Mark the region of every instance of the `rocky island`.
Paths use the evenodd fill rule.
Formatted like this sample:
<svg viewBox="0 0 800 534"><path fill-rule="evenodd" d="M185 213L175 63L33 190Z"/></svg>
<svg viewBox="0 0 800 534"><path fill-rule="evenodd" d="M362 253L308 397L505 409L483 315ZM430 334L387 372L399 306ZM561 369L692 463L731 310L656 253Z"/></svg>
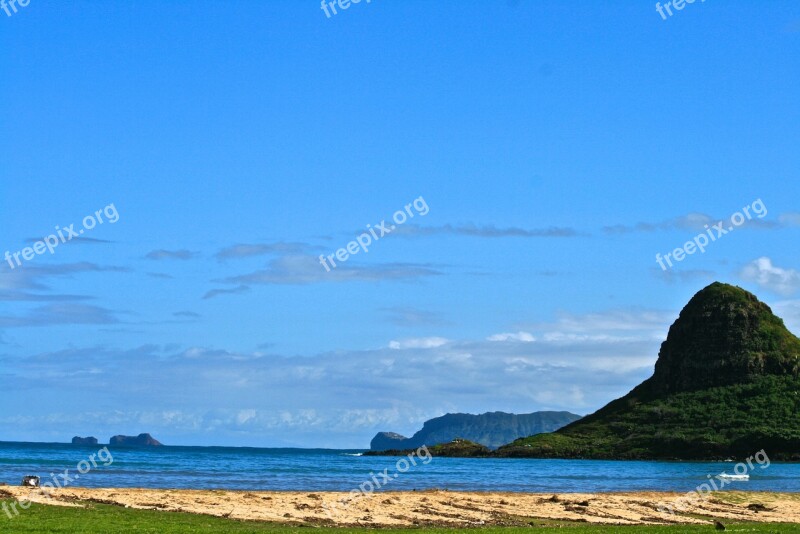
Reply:
<svg viewBox="0 0 800 534"><path fill-rule="evenodd" d="M82 437L76 436L72 438L71 443L74 445L98 445L98 439L94 437Z"/></svg>
<svg viewBox="0 0 800 534"><path fill-rule="evenodd" d="M156 440L148 433L143 433L136 436L131 436L117 435L110 438L109 445L114 446L141 447L145 447L162 446L163 444Z"/></svg>

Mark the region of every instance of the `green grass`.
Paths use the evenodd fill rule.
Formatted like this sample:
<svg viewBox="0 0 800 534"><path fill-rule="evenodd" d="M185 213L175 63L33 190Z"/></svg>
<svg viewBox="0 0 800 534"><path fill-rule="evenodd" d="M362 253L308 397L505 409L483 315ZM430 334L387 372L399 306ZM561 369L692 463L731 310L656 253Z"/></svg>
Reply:
<svg viewBox="0 0 800 534"><path fill-rule="evenodd" d="M105 534L126 533L155 534L224 533L240 534L257 533L297 534L326 533L337 534L360 533L373 530L385 534L415 533L438 534L455 534L467 529L429 528L386 529L362 528L344 528L280 525L255 522L246 522L182 513L127 509L115 506L95 504L87 508L69 508L34 504L12 520L0 511L0 532L14 534L57 533ZM691 526L686 525L642 527L606 526L593 526L582 523L562 523L531 520L531 527L493 527L468 529L476 534L497 534L573 532L583 534L637 533L641 532L664 533L702 533L715 532L713 525ZM768 533L772 534L800 532L800 524L776 524L730 523L726 532Z"/></svg>

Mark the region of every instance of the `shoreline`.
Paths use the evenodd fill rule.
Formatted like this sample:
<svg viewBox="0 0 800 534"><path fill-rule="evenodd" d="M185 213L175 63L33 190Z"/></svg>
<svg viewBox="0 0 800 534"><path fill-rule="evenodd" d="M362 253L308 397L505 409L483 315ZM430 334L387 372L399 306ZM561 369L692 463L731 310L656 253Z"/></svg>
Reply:
<svg viewBox="0 0 800 534"><path fill-rule="evenodd" d="M710 520L772 523L787 522L800 523L800 494L765 492L720 491L687 506L685 510L671 514L657 509L687 495L674 492L545 493L463 492L443 490L397 491L376 492L368 497L353 499L349 492L255 491L68 487L54 490L49 498L33 492L31 502L59 506L88 507L96 503L132 508L199 514L239 520L250 520L301 525L401 527L412 526L528 526L533 520L629 525L707 524ZM0 486L0 498L28 499L32 489L16 486Z"/></svg>

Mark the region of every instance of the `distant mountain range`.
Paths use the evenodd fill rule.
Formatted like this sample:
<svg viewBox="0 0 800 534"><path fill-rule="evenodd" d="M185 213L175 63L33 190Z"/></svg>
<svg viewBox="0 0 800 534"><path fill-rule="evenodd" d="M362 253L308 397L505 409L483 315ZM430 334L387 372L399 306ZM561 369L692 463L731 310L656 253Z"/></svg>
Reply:
<svg viewBox="0 0 800 534"><path fill-rule="evenodd" d="M579 419L581 416L567 412L542 411L528 414L512 414L501 412L491 412L478 415L460 413L449 414L426 421L422 429L409 438L390 432L380 432L371 440L370 451L380 451L418 448L424 445L431 446L452 441L457 438L468 440L492 449L508 443L518 438L545 432L551 432Z"/></svg>

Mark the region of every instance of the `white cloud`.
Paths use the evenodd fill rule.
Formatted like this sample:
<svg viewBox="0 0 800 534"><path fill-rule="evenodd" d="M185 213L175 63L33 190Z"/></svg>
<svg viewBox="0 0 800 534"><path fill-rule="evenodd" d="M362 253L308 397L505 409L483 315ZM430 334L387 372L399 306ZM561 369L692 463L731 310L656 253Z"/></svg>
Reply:
<svg viewBox="0 0 800 534"><path fill-rule="evenodd" d="M699 213L689 213L689 214L658 222L640 222L634 225L620 225L606 226L603 229L606 234L624 234L636 232L652 232L660 230L700 230L704 229L706 224L711 224L715 221L710 215Z"/></svg>
<svg viewBox="0 0 800 534"><path fill-rule="evenodd" d="M487 338L488 341L502 342L507 341L527 342L532 342L536 341L536 338L528 332L520 331L516 333L505 333L495 334L488 337Z"/></svg>
<svg viewBox="0 0 800 534"><path fill-rule="evenodd" d="M631 341L635 341L639 338L635 336L615 336L603 334L594 335L586 334L579 334L566 332L548 332L543 336L543 340L552 343L579 343L584 342L607 343L615 343Z"/></svg>
<svg viewBox="0 0 800 534"><path fill-rule="evenodd" d="M255 418L256 416L256 410L250 409L245 410L240 410L236 418L236 422L241 425L242 425Z"/></svg>
<svg viewBox="0 0 800 534"><path fill-rule="evenodd" d="M410 349L426 349L440 347L448 343L448 339L440 337L427 337L425 338L413 338L401 340L394 340L389 343L389 348L397 350Z"/></svg>
<svg viewBox="0 0 800 534"><path fill-rule="evenodd" d="M319 258L311 255L289 254L271 260L265 268L246 274L229 277L218 282L233 284L246 287L252 284L276 284L299 285L330 282L334 283L360 281L375 282L385 280L414 280L426 277L441 275L442 273L430 265L422 264L399 263L363 264L357 262L353 263L340 263L335 267L330 266L326 269L320 262Z"/></svg>
<svg viewBox="0 0 800 534"><path fill-rule="evenodd" d="M450 412L480 413L498 410L522 414L540 410L568 410L583 415L624 394L652 373L660 342L677 314L650 310L615 310L582 315L560 315L555 321L474 339L450 339L438 336L395 339L385 347L372 350L327 352L309 356L282 356L260 352L246 353L198 347L180 349L151 345L128 350L88 347L17 358L0 354L0 385L9 395L26 396L26 420L14 421L8 438L53 439L48 433L67 426L88 435L108 436L123 432L149 432L167 444L243 444L265 446L307 446L352 447L366 446L377 431L394 431L409 435L419 429L421 421ZM89 414L84 410L87 397L107 411ZM175 388L175 376L181 376L180 388Z"/></svg>
<svg viewBox="0 0 800 534"><path fill-rule="evenodd" d="M669 326L678 317L675 311L668 311L641 309L610 310L579 315L561 312L553 323L536 323L523 325L529 330L542 332L541 338L547 341L559 342L568 341L622 342L647 339L663 341L667 334Z"/></svg>
<svg viewBox="0 0 800 534"><path fill-rule="evenodd" d="M408 236L459 235L483 238L498 238L511 237L534 238L547 237L566 238L575 237L581 235L576 229L569 227L554 227L529 229L514 227L499 228L492 225L477 226L473 224L452 225L448 224L441 226L420 226L409 224L396 229L394 234Z"/></svg>
<svg viewBox="0 0 800 534"><path fill-rule="evenodd" d="M762 257L753 261L745 266L740 273L741 278L747 281L753 282L757 284L761 287L782 295L787 296L794 294L800 289L800 272L793 269L786 269L774 266L771 259L767 257Z"/></svg>

